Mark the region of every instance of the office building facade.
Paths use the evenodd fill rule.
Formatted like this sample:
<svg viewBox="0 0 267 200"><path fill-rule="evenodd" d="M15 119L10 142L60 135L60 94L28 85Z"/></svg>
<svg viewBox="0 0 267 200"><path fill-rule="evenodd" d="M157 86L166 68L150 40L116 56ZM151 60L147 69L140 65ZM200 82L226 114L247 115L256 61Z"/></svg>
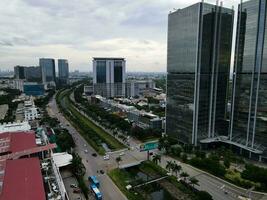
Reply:
<svg viewBox="0 0 267 200"><path fill-rule="evenodd" d="M59 83L62 84L68 84L69 80L68 82L69 78L69 67L68 60L64 59L58 59L58 75Z"/></svg>
<svg viewBox="0 0 267 200"><path fill-rule="evenodd" d="M93 58L93 84L94 94L109 98L109 97L124 96L125 96L125 77L126 79L125 70L125 66L126 62L124 58Z"/></svg>
<svg viewBox="0 0 267 200"><path fill-rule="evenodd" d="M41 69L42 77L42 82L45 84L55 85L56 78L55 67L55 60L50 58L40 58L39 60L39 64Z"/></svg>
<svg viewBox="0 0 267 200"><path fill-rule="evenodd" d="M227 135L226 109L227 101L227 93L229 76L231 52L232 40L233 20L234 14L233 10L218 6L205 3L198 3L183 9L180 9L169 14L168 23L168 44L167 67L167 96L166 119L166 134L182 143L187 144L198 145L202 139L216 137L216 135Z"/></svg>
<svg viewBox="0 0 267 200"><path fill-rule="evenodd" d="M235 59L235 63L233 76L233 80L231 116L229 132L229 138L230 142L241 148L242 154L248 155L249 157L265 161L267 161L267 153L266 149L267 145L267 46L266 41L267 37L266 30L266 0L251 0L239 5L239 9L237 26Z"/></svg>
<svg viewBox="0 0 267 200"><path fill-rule="evenodd" d="M25 79L26 77L26 67L22 66L15 66L14 69L14 78L17 79Z"/></svg>
<svg viewBox="0 0 267 200"><path fill-rule="evenodd" d="M31 67L27 67L25 73L25 75L26 81L31 82L42 82L42 77L41 68L38 66L29 66Z"/></svg>

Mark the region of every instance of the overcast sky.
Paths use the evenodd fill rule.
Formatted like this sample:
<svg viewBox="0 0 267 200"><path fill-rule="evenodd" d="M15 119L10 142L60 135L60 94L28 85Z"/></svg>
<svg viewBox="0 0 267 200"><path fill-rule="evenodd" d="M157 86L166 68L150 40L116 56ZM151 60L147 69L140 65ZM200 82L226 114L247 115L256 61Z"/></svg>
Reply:
<svg viewBox="0 0 267 200"><path fill-rule="evenodd" d="M127 71L147 71L151 72L166 71L167 37L167 17L169 12L175 8L182 8L200 1L198 0L0 0L0 69L12 69L16 65L38 65L39 57L64 58L69 60L70 70L92 71L92 57L102 56L113 57L125 57L127 61ZM224 0L224 4L228 7L235 5L238 0ZM215 0L207 0L206 2L215 3Z"/></svg>

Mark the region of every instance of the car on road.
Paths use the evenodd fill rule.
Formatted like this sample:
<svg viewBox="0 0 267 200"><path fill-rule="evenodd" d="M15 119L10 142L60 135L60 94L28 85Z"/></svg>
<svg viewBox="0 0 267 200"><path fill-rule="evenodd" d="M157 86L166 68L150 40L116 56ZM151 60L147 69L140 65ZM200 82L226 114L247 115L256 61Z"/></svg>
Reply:
<svg viewBox="0 0 267 200"><path fill-rule="evenodd" d="M88 145L84 144L84 148L85 147Z"/></svg>
<svg viewBox="0 0 267 200"><path fill-rule="evenodd" d="M86 153L88 153L88 150L86 149L83 151Z"/></svg>
<svg viewBox="0 0 267 200"><path fill-rule="evenodd" d="M97 157L97 154L95 153L90 154L95 157Z"/></svg>
<svg viewBox="0 0 267 200"><path fill-rule="evenodd" d="M109 160L110 159L109 155L104 155L106 156L103 156L104 161L105 160Z"/></svg>
<svg viewBox="0 0 267 200"><path fill-rule="evenodd" d="M79 187L75 184L70 184L70 187L72 188L76 188Z"/></svg>
<svg viewBox="0 0 267 200"><path fill-rule="evenodd" d="M105 170L103 170L98 171L102 174L106 173L103 171Z"/></svg>
<svg viewBox="0 0 267 200"><path fill-rule="evenodd" d="M125 152L122 152L118 155L120 156L124 156L125 154Z"/></svg>
<svg viewBox="0 0 267 200"><path fill-rule="evenodd" d="M81 192L80 188L75 188L74 190L73 188L73 193L80 193Z"/></svg>

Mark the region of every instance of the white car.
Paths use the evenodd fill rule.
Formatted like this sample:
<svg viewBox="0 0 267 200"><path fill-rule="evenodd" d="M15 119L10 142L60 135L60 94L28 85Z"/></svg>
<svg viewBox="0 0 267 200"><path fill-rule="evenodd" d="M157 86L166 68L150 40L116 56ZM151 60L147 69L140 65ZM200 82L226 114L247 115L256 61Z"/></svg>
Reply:
<svg viewBox="0 0 267 200"><path fill-rule="evenodd" d="M83 151L86 153L88 153L88 150L86 149Z"/></svg>
<svg viewBox="0 0 267 200"><path fill-rule="evenodd" d="M104 155L106 156L103 156L104 161L105 160L109 160L110 159L109 155Z"/></svg>
<svg viewBox="0 0 267 200"><path fill-rule="evenodd" d="M125 154L125 152L122 152L118 155L120 156L124 156Z"/></svg>

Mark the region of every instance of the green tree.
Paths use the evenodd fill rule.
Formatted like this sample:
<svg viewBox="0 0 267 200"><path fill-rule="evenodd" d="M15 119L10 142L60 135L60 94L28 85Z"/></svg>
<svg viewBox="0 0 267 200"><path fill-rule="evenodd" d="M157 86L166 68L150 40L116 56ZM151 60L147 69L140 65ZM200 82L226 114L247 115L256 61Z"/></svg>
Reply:
<svg viewBox="0 0 267 200"><path fill-rule="evenodd" d="M191 185L192 185L193 189L196 184L197 186L199 181L195 178L195 177L191 177L189 180Z"/></svg>
<svg viewBox="0 0 267 200"><path fill-rule="evenodd" d="M166 167L167 171L171 172L172 171L173 163L172 161L167 161Z"/></svg>
<svg viewBox="0 0 267 200"><path fill-rule="evenodd" d="M201 191L197 192L197 199L200 200L213 200L212 196L207 192L205 191Z"/></svg>
<svg viewBox="0 0 267 200"><path fill-rule="evenodd" d="M189 174L185 172L183 172L180 174L181 178L182 176L185 182L186 180L186 178L189 177Z"/></svg>
<svg viewBox="0 0 267 200"><path fill-rule="evenodd" d="M158 164L158 161L160 164L161 160L161 156L158 154L157 154L153 156L152 161L156 164Z"/></svg>
<svg viewBox="0 0 267 200"><path fill-rule="evenodd" d="M183 162L187 162L188 158L187 159L187 154L185 153L183 153L181 158Z"/></svg>
<svg viewBox="0 0 267 200"><path fill-rule="evenodd" d="M172 168L173 171L176 175L176 177L181 170L183 168L179 165L175 163L173 165L173 170Z"/></svg>
<svg viewBox="0 0 267 200"><path fill-rule="evenodd" d="M82 160L81 158L77 153L73 153L72 155L73 157L71 165L72 170L74 174L78 177L83 177L85 175L86 169L83 163L82 164Z"/></svg>
<svg viewBox="0 0 267 200"><path fill-rule="evenodd" d="M224 160L224 166L227 168L229 168L231 163L230 164L230 159L226 158Z"/></svg>

